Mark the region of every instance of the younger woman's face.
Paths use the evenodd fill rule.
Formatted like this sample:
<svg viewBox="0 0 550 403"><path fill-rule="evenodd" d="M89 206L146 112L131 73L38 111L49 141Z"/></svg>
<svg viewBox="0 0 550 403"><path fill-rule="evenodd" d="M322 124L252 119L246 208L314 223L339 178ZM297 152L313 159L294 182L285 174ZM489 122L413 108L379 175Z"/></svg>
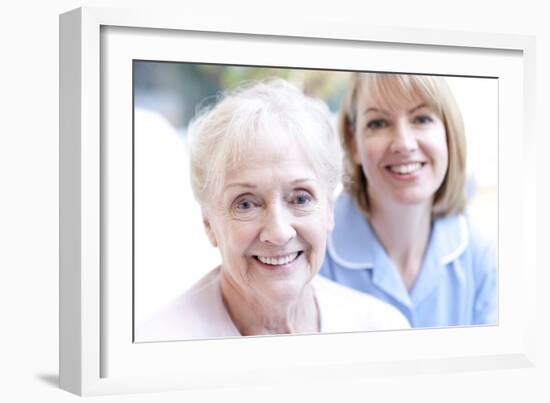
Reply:
<svg viewBox="0 0 550 403"><path fill-rule="evenodd" d="M384 102L368 97L364 90L359 92L357 102L357 114L355 135L350 146L354 161L361 166L368 183L367 194L370 203L373 208L384 205L403 205L424 204L430 208L435 194L443 182L448 168L448 153L445 126L441 119L422 97L418 95L400 97L393 94L392 99L400 100L392 103Z"/></svg>

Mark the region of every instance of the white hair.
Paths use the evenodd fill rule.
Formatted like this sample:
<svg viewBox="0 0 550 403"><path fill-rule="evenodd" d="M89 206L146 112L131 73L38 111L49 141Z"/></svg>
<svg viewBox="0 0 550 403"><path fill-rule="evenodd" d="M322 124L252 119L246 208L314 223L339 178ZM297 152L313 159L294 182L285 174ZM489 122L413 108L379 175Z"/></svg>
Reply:
<svg viewBox="0 0 550 403"><path fill-rule="evenodd" d="M328 108L324 102L304 95L299 89L282 79L275 78L262 81L247 82L233 91L224 93L215 105L198 113L189 124L188 132L190 147L191 179L193 193L198 202L202 205L208 202L208 197L217 193L222 188L226 169L233 164L259 157L254 152L260 147L268 147L271 155L280 155L286 151L285 146L299 147L313 167L321 181L326 185L328 194L332 195L340 179L342 162L341 151Z"/></svg>

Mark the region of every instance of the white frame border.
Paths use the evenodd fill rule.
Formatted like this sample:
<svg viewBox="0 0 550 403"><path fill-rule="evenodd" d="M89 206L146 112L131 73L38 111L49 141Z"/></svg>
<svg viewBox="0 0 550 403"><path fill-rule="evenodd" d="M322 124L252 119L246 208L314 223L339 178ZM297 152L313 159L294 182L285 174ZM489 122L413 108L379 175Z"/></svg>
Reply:
<svg viewBox="0 0 550 403"><path fill-rule="evenodd" d="M111 26L187 30L203 32L234 33L291 37L335 39L522 51L523 57L525 98L524 107L524 160L529 161L534 156L535 128L535 39L527 36L400 28L318 23L308 21L282 26L276 22L250 21L244 27L242 21L202 19L190 14L160 12L148 10L130 10L95 8L82 8L60 15L60 326L60 387L80 395L90 395L214 386L229 386L237 379L217 374L206 380L173 378L139 379L132 377L112 379L100 377L101 353L100 319L103 314L100 295L101 240L100 231L101 152L100 135L100 26ZM530 317L525 329L526 337L522 351L500 356L401 361L382 364L359 363L345 365L330 373L333 379L357 376L409 374L534 366L535 317ZM525 168L523 216L526 234L535 228L535 168ZM534 307L536 280L535 244L532 240L522 239L525 254L526 290L531 299L526 306ZM305 371L312 380L328 375L329 368L319 366L306 370L290 368L283 380L290 383L298 371L303 382ZM241 386L268 381L253 375L246 381L239 379Z"/></svg>

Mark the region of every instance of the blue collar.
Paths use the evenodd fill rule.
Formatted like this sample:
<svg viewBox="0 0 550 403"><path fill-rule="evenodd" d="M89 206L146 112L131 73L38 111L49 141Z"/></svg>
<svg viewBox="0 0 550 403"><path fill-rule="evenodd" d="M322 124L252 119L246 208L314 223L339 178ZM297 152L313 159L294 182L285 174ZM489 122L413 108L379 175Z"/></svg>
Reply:
<svg viewBox="0 0 550 403"><path fill-rule="evenodd" d="M396 269L378 240L366 218L357 208L349 195L344 192L338 198L335 208L335 227L328 239L327 248L330 257L341 267L353 270L373 269L373 282L404 304L410 306L422 299L438 284L443 273L442 267L457 259L466 249L468 242L468 230L466 220L463 215L453 215L435 220L433 224L428 247L419 275L410 294L406 290ZM386 270L389 266L394 270Z"/></svg>

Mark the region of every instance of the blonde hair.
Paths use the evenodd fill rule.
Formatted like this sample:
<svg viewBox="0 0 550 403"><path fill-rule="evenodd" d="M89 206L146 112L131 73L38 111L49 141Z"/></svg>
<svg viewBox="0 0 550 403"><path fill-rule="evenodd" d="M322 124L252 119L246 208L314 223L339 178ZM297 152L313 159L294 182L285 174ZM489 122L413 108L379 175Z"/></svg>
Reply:
<svg viewBox="0 0 550 403"><path fill-rule="evenodd" d="M344 187L361 211L368 216L370 209L367 193L368 183L361 166L354 162L350 148L356 132L357 108L358 95L374 98L383 107L394 105L401 100L419 96L437 113L445 126L448 152L448 168L442 184L435 193L432 208L433 217L463 212L466 204L465 186L466 142L462 117L457 104L444 78L436 76L380 73L353 73L350 78L346 92L343 99L338 121L338 128L341 144L344 150Z"/></svg>
<svg viewBox="0 0 550 403"><path fill-rule="evenodd" d="M252 159L266 157L254 155L258 148L267 146L275 156L283 154L288 150L284 146L299 147L327 188L328 194L332 195L340 179L342 161L340 148L328 108L324 102L305 96L299 89L282 79L274 78L262 81L249 81L233 91L224 92L214 106L203 110L194 117L189 126L188 133L190 144L191 182L194 196L202 206L222 188L226 169L233 164Z"/></svg>

